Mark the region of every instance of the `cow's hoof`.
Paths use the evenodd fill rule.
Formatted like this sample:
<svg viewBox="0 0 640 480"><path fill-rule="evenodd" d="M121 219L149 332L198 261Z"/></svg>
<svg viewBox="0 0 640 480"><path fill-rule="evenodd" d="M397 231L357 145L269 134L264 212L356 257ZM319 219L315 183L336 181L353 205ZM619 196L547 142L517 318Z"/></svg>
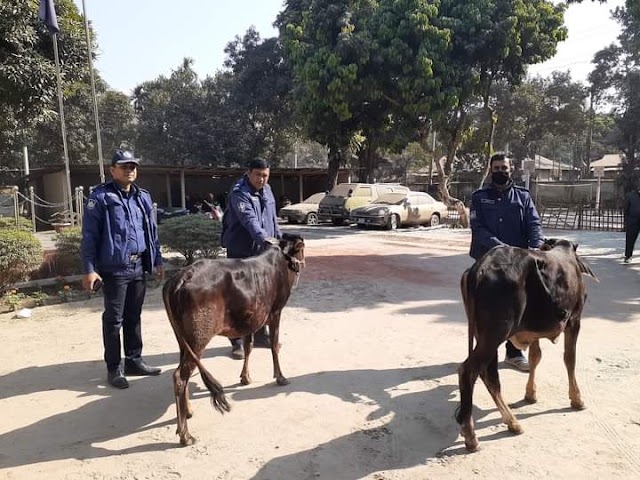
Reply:
<svg viewBox="0 0 640 480"><path fill-rule="evenodd" d="M518 435L523 433L524 431L521 426L518 422L514 422L512 423L507 425L508 429L511 433L518 434Z"/></svg>
<svg viewBox="0 0 640 480"><path fill-rule="evenodd" d="M242 377L241 378L241 384L244 385L248 385L252 383L252 381L250 377L248 376L244 376Z"/></svg>
<svg viewBox="0 0 640 480"><path fill-rule="evenodd" d="M531 395L527 394L524 398L525 402L530 403L528 404L533 404L537 403L537 396L534 394Z"/></svg>
<svg viewBox="0 0 640 480"><path fill-rule="evenodd" d="M474 437L468 440L465 437L465 448L470 452L474 452L478 451L479 447L479 443L476 437L474 435Z"/></svg>
<svg viewBox="0 0 640 480"><path fill-rule="evenodd" d="M181 437L180 442L182 446L189 446L193 445L197 442L196 438L192 436L189 434L185 435L187 436Z"/></svg>
<svg viewBox="0 0 640 480"><path fill-rule="evenodd" d="M277 385L282 386L284 386L290 384L290 382L284 377L280 377L276 379Z"/></svg>
<svg viewBox="0 0 640 480"><path fill-rule="evenodd" d="M579 400L581 401L571 401L571 407L576 410L582 410L586 409L586 406L583 401Z"/></svg>

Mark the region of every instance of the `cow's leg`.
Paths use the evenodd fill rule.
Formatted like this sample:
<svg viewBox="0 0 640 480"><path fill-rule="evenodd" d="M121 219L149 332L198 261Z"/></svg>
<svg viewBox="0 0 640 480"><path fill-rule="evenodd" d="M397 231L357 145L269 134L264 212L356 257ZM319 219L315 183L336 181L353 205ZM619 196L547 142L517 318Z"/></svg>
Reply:
<svg viewBox="0 0 640 480"><path fill-rule="evenodd" d="M281 311L275 312L277 313L272 314L269 322L269 326L272 356L274 369L274 373L273 375L276 380L277 384L281 386L288 385L290 382L286 379L282 373L279 361L279 352L280 348L279 337L279 331Z"/></svg>
<svg viewBox="0 0 640 480"><path fill-rule="evenodd" d="M525 400L529 403L537 403L537 398L535 376L536 369L540 362L541 358L541 351L538 338L529 345L529 363L530 367L528 380L526 385Z"/></svg>
<svg viewBox="0 0 640 480"><path fill-rule="evenodd" d="M498 356L496 347L490 360L484 369L480 371L480 375L483 381L501 414L503 422L507 425L509 431L519 434L523 432L522 428L508 405L504 400L501 393L501 387L498 370Z"/></svg>
<svg viewBox="0 0 640 480"><path fill-rule="evenodd" d="M253 346L253 335L247 335L243 338L244 348L244 361L243 366L240 377L242 385L248 385L253 382L250 377L249 370L249 359Z"/></svg>
<svg viewBox="0 0 640 480"><path fill-rule="evenodd" d="M580 318L570 319L564 331L565 341L564 360L568 375L569 385L569 397L571 401L571 407L580 410L585 408L575 376L576 348L577 340L580 328Z"/></svg>
<svg viewBox="0 0 640 480"><path fill-rule="evenodd" d="M474 386L481 368L485 365L480 366L476 348L469 356L458 369L460 397L461 396L460 405L456 411L455 416L456 420L461 426L460 432L464 439L465 447L470 451L475 451L478 447L478 441L475 434L474 423L472 415Z"/></svg>
<svg viewBox="0 0 640 480"><path fill-rule="evenodd" d="M188 397L188 382L195 367L195 363L181 347L181 356L179 365L173 375L174 385L174 390L176 401L178 426L176 431L180 438L180 443L185 446L195 443L195 438L188 433L187 418L191 416L192 412L191 406Z"/></svg>

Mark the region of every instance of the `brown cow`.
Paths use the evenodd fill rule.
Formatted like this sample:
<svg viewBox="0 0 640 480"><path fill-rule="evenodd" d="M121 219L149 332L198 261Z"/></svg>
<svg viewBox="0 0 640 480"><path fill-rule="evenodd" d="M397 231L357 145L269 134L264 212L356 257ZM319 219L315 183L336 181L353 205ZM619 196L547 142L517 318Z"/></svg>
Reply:
<svg viewBox="0 0 640 480"><path fill-rule="evenodd" d="M278 385L285 385L289 383L281 371L279 361L279 329L281 312L304 265L304 241L300 236L285 235L278 246L272 246L258 256L245 259L234 259L200 260L184 268L166 283L163 289L163 301L180 347L180 362L173 376L177 411L177 432L183 445L193 444L196 440L188 433L187 420L193 413L188 394L188 381L196 365L211 395L212 405L221 413L231 410L221 385L205 368L200 360L205 348L214 336L220 335L232 338L244 337L245 358L241 374L241 383L246 385L251 382L248 365L253 343L253 333L266 324L269 325L274 374Z"/></svg>
<svg viewBox="0 0 640 480"><path fill-rule="evenodd" d="M565 240L547 240L539 252L508 246L494 247L462 275L461 287L469 328L469 355L459 369L459 383L461 403L456 412L456 420L460 425L466 448L473 452L478 446L472 416L473 386L480 375L510 431L522 434L522 428L501 395L498 367L497 348L509 338L519 350L529 348L530 370L524 399L532 404L536 402L535 370L541 359L539 338L548 338L555 343L560 334L564 332L565 346L564 358L569 380L569 398L574 409L583 409L584 405L575 377L575 365L576 345L586 293L581 274L586 274L596 279L595 275L576 253L577 245Z"/></svg>

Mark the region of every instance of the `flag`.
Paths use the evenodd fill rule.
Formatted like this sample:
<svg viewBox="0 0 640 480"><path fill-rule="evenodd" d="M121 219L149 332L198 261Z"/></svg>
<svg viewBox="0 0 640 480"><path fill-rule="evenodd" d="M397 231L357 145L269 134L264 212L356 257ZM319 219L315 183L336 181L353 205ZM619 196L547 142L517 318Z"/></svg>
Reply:
<svg viewBox="0 0 640 480"><path fill-rule="evenodd" d="M40 0L40 4L38 14L39 18L45 23L50 33L54 34L59 32L59 29L55 9L53 0Z"/></svg>

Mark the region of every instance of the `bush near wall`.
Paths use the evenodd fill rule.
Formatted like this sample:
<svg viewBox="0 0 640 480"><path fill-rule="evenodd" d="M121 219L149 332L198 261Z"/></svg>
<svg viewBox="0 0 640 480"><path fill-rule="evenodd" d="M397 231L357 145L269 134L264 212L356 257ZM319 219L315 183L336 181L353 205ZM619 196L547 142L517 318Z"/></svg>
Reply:
<svg viewBox="0 0 640 480"><path fill-rule="evenodd" d="M65 228L57 233L55 241L56 248L55 263L54 270L56 274L62 276L80 274L82 273L82 266L80 249L80 245L82 237L82 232L81 227Z"/></svg>
<svg viewBox="0 0 640 480"><path fill-rule="evenodd" d="M41 264L43 255L42 247L39 241L33 233L24 230L10 229L0 229L0 292L3 293L9 288L17 283L27 279L30 272L36 268Z"/></svg>
<svg viewBox="0 0 640 480"><path fill-rule="evenodd" d="M160 244L164 247L182 254L185 258L187 264L191 264L198 258L216 258L222 251L220 236L222 227L221 222L214 220L203 214L192 214L165 220L159 227Z"/></svg>
<svg viewBox="0 0 640 480"><path fill-rule="evenodd" d="M15 217L6 217L0 216L0 230L5 230L7 229L14 230L18 229L19 230L33 231L33 226L32 221L28 219L23 217L18 217L18 225L16 226Z"/></svg>

